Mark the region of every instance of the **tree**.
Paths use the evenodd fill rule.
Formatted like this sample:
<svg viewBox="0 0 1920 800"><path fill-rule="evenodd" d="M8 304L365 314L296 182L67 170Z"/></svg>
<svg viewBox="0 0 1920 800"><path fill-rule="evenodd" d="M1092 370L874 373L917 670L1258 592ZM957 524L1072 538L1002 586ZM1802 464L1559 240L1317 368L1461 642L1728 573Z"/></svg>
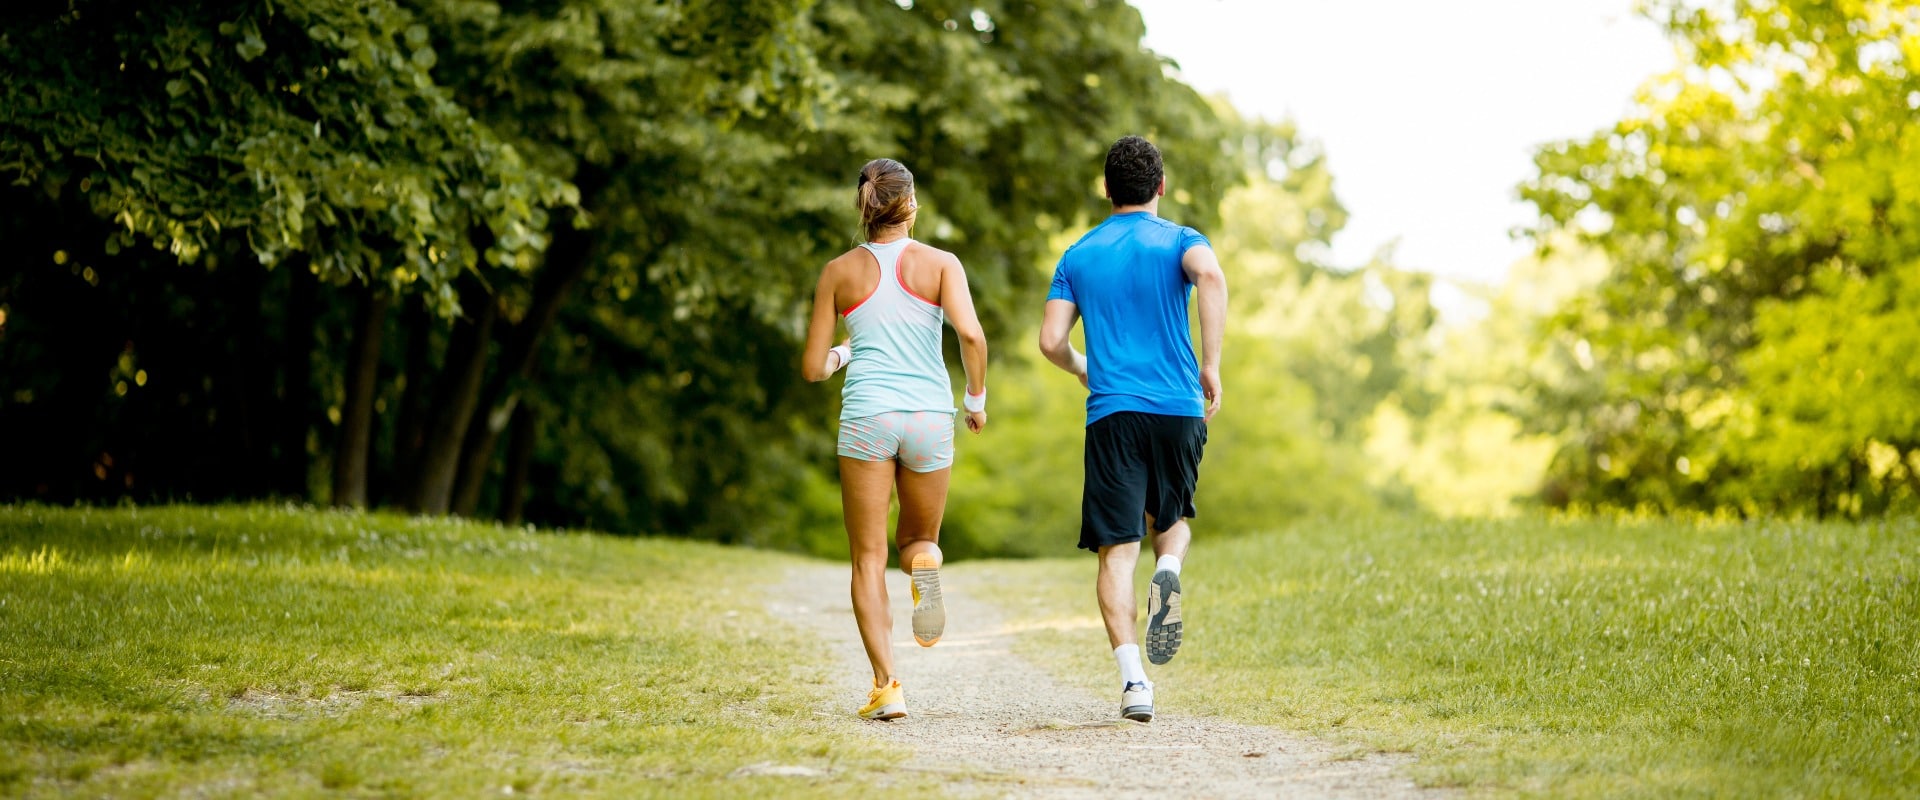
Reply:
<svg viewBox="0 0 1920 800"><path fill-rule="evenodd" d="M855 242L851 176L867 158L892 154L915 170L924 208L919 237L962 254L989 323L1011 329L1016 299L1040 283L1027 269L1047 247L1047 232L1099 203L1097 182L1058 179L1060 163L1078 162L1094 177L1106 146L1123 132L1150 131L1174 153L1191 154L1191 183L1181 196L1206 220L1223 189L1220 142L1211 112L1192 90L1165 76L1163 62L1137 46L1143 31L1136 12L1123 4L1012 4L1001 7L876 3L818 7L768 29L780 83L723 96L754 101L722 113L642 95L649 113L594 99L612 89L581 89L578 100L543 84L482 103L502 116L497 125L576 157L599 152L614 164L598 202L583 194L595 220L578 289L559 309L541 380L521 384L571 445L557 464L543 448L530 475L565 474L567 503L580 522L612 527L694 529L728 540L753 540L754 519L784 513L779 507L830 468L831 400L792 369L805 307L819 265ZM546 12L488 22L498 41L488 45L453 18L438 27L474 49L446 62L470 65L499 94L498 65L517 59L580 65L582 88L608 70L591 56L609 48L559 35L518 44L513 31L551 31ZM460 508L485 507L479 481L499 469L477 415L466 439ZM486 420L504 421L514 382L494 378ZM598 19L595 36L615 37L613 24L594 14L560 12L560 19ZM581 47L587 56L540 55L553 40ZM535 73L554 82L565 70Z"/></svg>
<svg viewBox="0 0 1920 800"><path fill-rule="evenodd" d="M1188 170L1170 206L1205 225L1231 175L1213 112L1140 45L1140 17L1124 3L860 3L498 2L309 0L156 10L96 2L33 17L3 35L47 46L5 48L0 157L24 181L5 196L20 212L0 224L35 266L1 275L0 429L75 452L59 462L74 491L47 489L48 468L11 460L2 492L50 498L300 496L436 512L523 514L541 522L692 533L740 541L792 541L759 526L798 513L788 497L819 493L831 464L831 396L793 370L805 301L817 266L854 242L851 174L869 157L892 154L915 167L927 207L919 235L966 258L987 319L1011 332L1051 233L1098 206L1097 166L1107 144L1123 133L1147 132ZM92 477L106 455L144 465L136 485ZM193 441L228 468L192 473ZM1061 164L1076 164L1085 178L1060 180ZM44 346L42 332L72 339Z"/></svg>
<svg viewBox="0 0 1920 800"><path fill-rule="evenodd" d="M1607 253L1614 270L1596 293L1563 309L1551 339L1585 366L1585 378L1538 393L1537 429L1565 431L1553 478L1569 502L1858 514L1887 508L1886 496L1913 474L1914 420L1879 408L1910 402L1905 361L1878 358L1911 346L1907 327L1862 328L1849 317L1895 321L1913 312L1905 277L1920 251L1911 113L1919 83L1909 42L1920 30L1903 2L1832 3L1803 0L1700 6L1672 1L1652 7L1686 55L1682 67L1647 84L1633 115L1589 140L1551 145L1537 156L1540 175L1522 190L1543 212L1542 232L1575 232ZM1828 373L1843 364L1854 374Z"/></svg>
<svg viewBox="0 0 1920 800"><path fill-rule="evenodd" d="M240 233L259 262L269 267L302 252L316 271L333 282L357 280L404 286L419 281L449 313L458 306L452 279L481 262L472 233L484 229L495 251L488 262L514 268L544 246L547 208L568 204L573 193L563 182L530 167L433 82L426 27L394 4L309 0L302 2L163 7L107 2L77 2L59 14L31 14L4 33L5 117L0 120L0 162L12 167L15 186L40 186L50 197L73 191L95 212L123 229L104 244L110 254L144 239L191 263L229 230Z"/></svg>
<svg viewBox="0 0 1920 800"><path fill-rule="evenodd" d="M0 35L0 162L13 174L7 202L16 219L60 222L57 228L18 227L22 258L14 291L41 285L25 272L68 261L95 286L105 279L125 286L133 271L166 268L132 249L146 243L181 262L230 271L287 265L293 301L284 308L285 358L276 359L262 333L276 300L259 296L282 279L259 275L214 281L234 291L239 363L230 368L196 364L163 376L168 384L204 368L205 383L241 387L243 418L222 424L243 441L277 429L280 448L243 446L249 461L271 456L280 464L282 492L304 494L318 280L335 285L358 283L386 292L419 291L444 315L460 311L454 281L461 273L522 269L544 245L548 210L572 203L572 187L530 166L433 82L425 27L393 3L297 2L167 6L81 1L59 10L20 11ZM17 317L63 313L30 293L11 295ZM245 495L267 490L249 477L267 472L239 465L227 490ZM67 411L45 407L9 416L32 429L31 420ZM157 340L125 338L127 360ZM18 405L35 403L29 390L12 392ZM55 482L83 479L71 472Z"/></svg>

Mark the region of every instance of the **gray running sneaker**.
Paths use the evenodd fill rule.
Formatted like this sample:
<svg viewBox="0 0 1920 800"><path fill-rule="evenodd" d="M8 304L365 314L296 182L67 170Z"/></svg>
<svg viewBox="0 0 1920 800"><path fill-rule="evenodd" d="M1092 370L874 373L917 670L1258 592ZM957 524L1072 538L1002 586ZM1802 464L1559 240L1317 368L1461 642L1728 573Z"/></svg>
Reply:
<svg viewBox="0 0 1920 800"><path fill-rule="evenodd" d="M1121 714L1123 718L1138 722L1151 722L1154 716L1154 701L1153 688L1151 682L1126 682L1123 688Z"/></svg>
<svg viewBox="0 0 1920 800"><path fill-rule="evenodd" d="M1153 575L1149 588L1146 648L1149 662L1156 665L1166 664L1175 655L1182 643L1181 587L1178 574L1167 570L1160 570Z"/></svg>
<svg viewBox="0 0 1920 800"><path fill-rule="evenodd" d="M914 557L911 564L911 589L914 603L912 622L913 635L917 643L924 647L930 647L939 641L944 632L945 614L938 569L931 555L923 554Z"/></svg>

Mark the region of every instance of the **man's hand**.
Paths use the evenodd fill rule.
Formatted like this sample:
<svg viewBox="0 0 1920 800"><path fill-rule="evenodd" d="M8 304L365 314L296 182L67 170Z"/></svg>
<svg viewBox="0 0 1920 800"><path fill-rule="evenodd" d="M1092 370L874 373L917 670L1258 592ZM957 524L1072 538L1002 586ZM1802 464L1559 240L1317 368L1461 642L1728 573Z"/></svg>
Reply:
<svg viewBox="0 0 1920 800"><path fill-rule="evenodd" d="M1073 365L1072 373L1076 376L1084 388L1090 389L1088 361L1085 356L1077 351L1072 351Z"/></svg>
<svg viewBox="0 0 1920 800"><path fill-rule="evenodd" d="M1223 391L1219 370L1215 367L1203 369L1200 376L1203 395L1207 402L1204 414L1205 421L1210 421L1221 406Z"/></svg>

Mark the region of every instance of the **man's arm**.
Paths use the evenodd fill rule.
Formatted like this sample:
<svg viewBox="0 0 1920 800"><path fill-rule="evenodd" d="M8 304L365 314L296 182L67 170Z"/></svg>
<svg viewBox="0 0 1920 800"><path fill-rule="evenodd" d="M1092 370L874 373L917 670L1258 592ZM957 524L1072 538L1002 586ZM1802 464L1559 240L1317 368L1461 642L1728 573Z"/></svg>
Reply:
<svg viewBox="0 0 1920 800"><path fill-rule="evenodd" d="M1076 303L1063 299L1051 299L1046 303L1043 321L1039 336L1039 346L1043 355L1056 366L1078 377L1084 386L1087 382L1087 365L1085 357L1071 346L1070 333L1079 316Z"/></svg>
<svg viewBox="0 0 1920 800"><path fill-rule="evenodd" d="M1188 279L1196 288L1198 310L1201 332L1201 353L1200 374L1203 393L1207 401L1204 417L1209 421L1221 406L1223 391L1220 374L1220 367L1228 294L1225 276L1212 249L1207 246L1189 247L1182 258L1182 267Z"/></svg>

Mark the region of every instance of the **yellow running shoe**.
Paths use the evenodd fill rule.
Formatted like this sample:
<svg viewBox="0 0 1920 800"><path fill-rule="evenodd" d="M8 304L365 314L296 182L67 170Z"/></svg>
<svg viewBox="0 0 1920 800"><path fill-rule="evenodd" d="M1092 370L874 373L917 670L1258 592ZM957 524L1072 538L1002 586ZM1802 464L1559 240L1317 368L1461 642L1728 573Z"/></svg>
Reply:
<svg viewBox="0 0 1920 800"><path fill-rule="evenodd" d="M931 647L940 640L944 630L945 614L942 594L940 586L938 568L932 555L923 553L914 557L911 564L911 587L914 604L912 624L914 637L917 643L924 647Z"/></svg>
<svg viewBox="0 0 1920 800"><path fill-rule="evenodd" d="M907 715L903 689L897 679L889 681L888 685L874 688L870 693L868 703L857 712L861 718L871 720L891 720L905 717Z"/></svg>

